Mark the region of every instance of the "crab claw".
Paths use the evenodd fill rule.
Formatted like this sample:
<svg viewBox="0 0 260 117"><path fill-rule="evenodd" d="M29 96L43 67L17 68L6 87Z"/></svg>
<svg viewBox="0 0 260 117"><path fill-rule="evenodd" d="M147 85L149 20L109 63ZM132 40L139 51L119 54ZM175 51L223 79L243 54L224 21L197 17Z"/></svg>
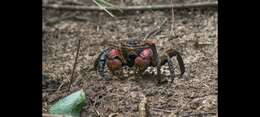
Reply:
<svg viewBox="0 0 260 117"><path fill-rule="evenodd" d="M118 59L114 59L112 60L108 60L107 63L108 68L112 71L118 70L118 69L122 68L122 62Z"/></svg>
<svg viewBox="0 0 260 117"><path fill-rule="evenodd" d="M147 66L149 65L150 61L150 59L145 59L141 57L136 57L135 61L135 65L138 66L142 67Z"/></svg>
<svg viewBox="0 0 260 117"><path fill-rule="evenodd" d="M109 54L107 54L109 59L112 59L116 57L120 56L120 54L119 50L115 49L111 49L108 53Z"/></svg>
<svg viewBox="0 0 260 117"><path fill-rule="evenodd" d="M145 70L150 64L152 60L151 61L153 54L153 53L151 49L145 49L139 54L140 55L136 57L134 63L137 67L139 67L141 71Z"/></svg>
<svg viewBox="0 0 260 117"><path fill-rule="evenodd" d="M122 67L122 63L120 59L119 58L120 54L119 50L115 49L111 49L108 53L107 55L108 57L107 65L110 70L113 71L120 69Z"/></svg>

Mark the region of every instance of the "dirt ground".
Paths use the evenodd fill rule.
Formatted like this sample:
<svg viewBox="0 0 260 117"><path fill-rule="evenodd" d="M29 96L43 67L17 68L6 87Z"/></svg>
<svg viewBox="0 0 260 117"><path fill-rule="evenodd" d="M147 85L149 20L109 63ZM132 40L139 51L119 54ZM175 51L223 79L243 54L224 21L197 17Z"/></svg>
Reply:
<svg viewBox="0 0 260 117"><path fill-rule="evenodd" d="M217 49L218 33L218 15L217 8L199 8L195 9L184 9L174 10L174 18L170 10L155 11L151 10L143 11L133 11L122 14L117 14L119 18L113 18L104 12L92 11L69 11L49 10L43 9L43 17L42 58L43 71L42 104L42 110L45 114L51 104L61 98L77 90L83 88L88 98L82 112L82 116L94 117L99 116L106 117L114 113L120 116L127 116L136 117L139 113L138 106L143 99L147 97L147 111L151 117L163 116L162 117L178 115L211 116L217 116L218 74L218 53ZM137 39L142 40L145 34L157 27L167 18L167 22L162 27L162 32L150 38L158 41L157 45L157 49L161 52L166 49L173 48L181 52L186 68L186 72L182 78L176 78L173 83L168 82L157 85L155 79L156 75L150 74L143 77L133 80L129 78L121 80L117 79L107 80L101 80L93 69L94 61L102 49L107 47L107 43L115 41ZM119 0L111 2L115 4L136 5L159 4L166 4L171 1L156 0L150 3L144 2L146 0L123 0L123 2ZM75 72L72 86L72 90L68 91L68 82L71 75L77 48L78 39L81 39L81 45L79 53L78 62ZM206 0L173 0L177 3L190 3L208 1ZM72 14L73 17L62 20L55 23L48 24L48 22L56 18L64 17ZM58 0L56 1L50 0L42 2L48 4L61 4L68 0ZM88 1L78 0L88 5L95 5ZM168 74L167 66L162 74ZM166 75L163 79L167 81L170 78Z"/></svg>

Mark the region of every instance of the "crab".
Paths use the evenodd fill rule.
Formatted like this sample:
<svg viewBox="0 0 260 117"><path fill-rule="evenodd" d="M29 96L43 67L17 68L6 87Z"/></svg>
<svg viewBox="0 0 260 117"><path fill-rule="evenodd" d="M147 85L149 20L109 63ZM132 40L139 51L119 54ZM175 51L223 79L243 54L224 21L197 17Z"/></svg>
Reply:
<svg viewBox="0 0 260 117"><path fill-rule="evenodd" d="M113 75L117 75L121 73L122 73L122 69L125 67L133 68L134 70L134 74L136 75L141 74L149 67L156 67L157 69L157 77L160 81L161 72L160 70L162 65L168 63L169 68L170 72L170 76L172 80L176 77L175 70L174 72L175 68L171 59L172 57L176 56L178 63L179 63L180 75L181 76L184 74L185 70L184 64L183 60L178 51L171 49L167 50L160 55L159 55L157 50L156 47L156 42L153 40L147 40L143 41L137 40L129 40L127 41L110 44L108 48L102 50L102 51L98 56L96 60L95 59L94 67L100 77L104 79L108 79L108 78L105 74L105 65Z"/></svg>

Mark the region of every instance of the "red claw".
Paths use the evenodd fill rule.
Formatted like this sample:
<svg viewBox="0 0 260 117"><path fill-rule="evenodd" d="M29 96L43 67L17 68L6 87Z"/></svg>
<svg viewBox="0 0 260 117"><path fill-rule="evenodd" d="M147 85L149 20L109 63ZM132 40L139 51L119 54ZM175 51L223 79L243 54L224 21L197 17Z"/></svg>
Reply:
<svg viewBox="0 0 260 117"><path fill-rule="evenodd" d="M112 60L108 60L107 62L108 68L112 71L120 69L122 66L122 62L118 59L114 59Z"/></svg>
<svg viewBox="0 0 260 117"><path fill-rule="evenodd" d="M135 65L143 67L149 65L150 61L150 59L145 59L141 57L137 57L135 60Z"/></svg>
<svg viewBox="0 0 260 117"><path fill-rule="evenodd" d="M148 58L152 57L153 53L151 49L150 48L148 49L144 49L140 54L141 57L144 58Z"/></svg>
<svg viewBox="0 0 260 117"><path fill-rule="evenodd" d="M111 71L120 69L122 67L122 63L120 59L116 58L117 57L121 56L120 55L120 54L119 50L115 49L111 49L108 54L108 58L107 65L108 67Z"/></svg>
<svg viewBox="0 0 260 117"><path fill-rule="evenodd" d="M110 50L110 52L108 54L108 58L112 59L118 56L120 56L120 54L119 50L115 49L114 49Z"/></svg>
<svg viewBox="0 0 260 117"><path fill-rule="evenodd" d="M149 65L151 61L151 59L153 55L153 53L151 49L150 48L148 49L144 49L140 54L140 56L136 57L135 61L135 65L144 67Z"/></svg>

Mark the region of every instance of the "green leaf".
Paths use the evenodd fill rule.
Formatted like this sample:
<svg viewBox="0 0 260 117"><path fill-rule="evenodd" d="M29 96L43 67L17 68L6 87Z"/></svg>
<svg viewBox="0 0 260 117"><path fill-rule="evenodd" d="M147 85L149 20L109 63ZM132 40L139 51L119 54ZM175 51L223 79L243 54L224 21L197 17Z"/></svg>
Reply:
<svg viewBox="0 0 260 117"><path fill-rule="evenodd" d="M78 91L71 94L66 97L61 99L49 108L49 112L50 114L59 115L64 115L68 116L79 117L80 115L81 110L85 103L84 103L86 99L84 91L82 89Z"/></svg>

